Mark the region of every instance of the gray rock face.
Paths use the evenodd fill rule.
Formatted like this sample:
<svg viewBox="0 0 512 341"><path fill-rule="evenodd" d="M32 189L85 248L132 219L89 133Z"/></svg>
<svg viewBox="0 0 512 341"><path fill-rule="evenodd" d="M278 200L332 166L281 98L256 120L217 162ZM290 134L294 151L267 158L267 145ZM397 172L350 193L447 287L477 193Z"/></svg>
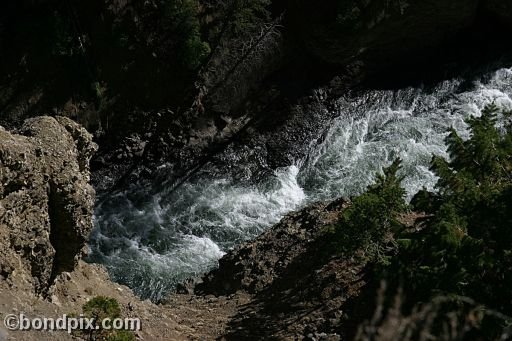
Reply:
<svg viewBox="0 0 512 341"><path fill-rule="evenodd" d="M66 118L37 117L26 121L18 134L12 134L0 126L0 277L16 285L22 283L31 286L36 293L44 294L58 274L64 271L72 271L83 253L86 241L92 228L92 217L95 192L89 184L89 160L97 148L88 132L77 124Z"/></svg>

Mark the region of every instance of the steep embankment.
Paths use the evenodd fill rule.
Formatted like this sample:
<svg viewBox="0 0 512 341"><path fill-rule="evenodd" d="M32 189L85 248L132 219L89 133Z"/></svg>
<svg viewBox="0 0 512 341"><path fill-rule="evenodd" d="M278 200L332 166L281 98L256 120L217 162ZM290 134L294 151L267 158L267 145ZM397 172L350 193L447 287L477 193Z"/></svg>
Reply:
<svg viewBox="0 0 512 341"><path fill-rule="evenodd" d="M324 116L307 119L312 112L328 112L331 107L311 100L310 96L336 96L351 87L373 81L379 84L396 84L399 79L408 82L443 78L500 58L509 48L504 42L510 27L510 6L501 1L339 1L287 1L193 0L177 3L173 0L145 2L101 0L89 2L45 0L36 2L22 1L7 6L0 16L0 52L3 62L0 71L0 123L17 126L26 118L44 111L71 117L94 133L100 144L100 151L93 163L95 184L102 189L125 186L141 177L152 178L160 173L156 170L165 161L173 165L164 172L176 180L199 168L233 140L245 140L250 148L261 147L262 151L255 156L262 165L275 169L301 153L301 147L308 143L314 129L323 129ZM301 129L310 122L316 123L312 128ZM311 94L313 88L323 88L319 93Z"/></svg>
<svg viewBox="0 0 512 341"><path fill-rule="evenodd" d="M196 294L239 295L243 292L251 293L250 300L240 308L225 330L228 339L268 338L285 339L306 339L339 340L344 320L344 303L350 298L358 295L360 288L364 285L363 274L363 265L351 259L342 259L330 256L325 250L329 242L323 238L328 227L338 221L340 212L348 205L341 200L327 204L315 204L296 213L289 214L280 222L252 242L246 243L228 254L220 260L220 267L204 277L202 282L195 287Z"/></svg>
<svg viewBox="0 0 512 341"><path fill-rule="evenodd" d="M133 295L129 288L111 282L105 270L101 266L84 263L81 259L87 248L86 244L92 227L92 213L94 202L94 191L89 183L89 161L96 148L91 135L77 124L66 118L38 117L27 121L17 133L10 133L0 126L0 315L2 319L9 314L23 314L28 318L57 318L72 314L79 315L82 311L82 305L93 297L101 295L115 298L120 303L124 316L140 318L143 330L136 334L142 340L183 340L192 338L203 339L211 334L210 330L203 333L192 328L203 320L204 325L216 325L217 319L225 319L236 304L220 308L217 303L203 298L182 297L178 305L159 307L148 301L143 302ZM17 331L7 331L3 323L0 327L0 340L71 340L72 336L65 332ZM211 313L212 309L222 310L220 314Z"/></svg>
<svg viewBox="0 0 512 341"><path fill-rule="evenodd" d="M83 263L80 259L85 239L80 233L87 234L91 224L91 191L88 185L88 159L95 148L87 132L68 119L43 117L27 121L20 136L1 130L4 139L1 144L3 191L2 207L9 207L1 215L0 233L6 236L1 243L0 314L22 314L29 318L54 317L80 313L83 304L96 295L114 297L120 304L124 316L140 318L143 329L135 333L138 338L147 340L274 339L338 340L352 338L359 330L358 339L365 340L373 336L380 340L406 339L418 332L438 335L432 319L441 319L444 327L446 318L451 318L452 331L443 330L444 335L472 335L485 327L485 316L495 317L501 322L508 320L505 315L481 305L469 297L427 296L424 304L415 305L410 316L403 316L403 296L398 286L391 287L393 297L382 288L378 291L379 266L404 256L401 252L407 251L413 237L436 232L429 224L437 222L437 216L409 213L404 208L387 213L385 205L398 194L405 195L405 190L398 190L397 163L364 195L354 199L353 204L341 199L328 203L317 203L288 215L253 241L244 243L227 254L219 261L219 266L196 283L190 281L179 288L180 294L171 295L158 305L137 299L128 288L112 283L102 267ZM67 340L73 337L65 332L6 331L0 326L0 338L5 339L39 340L46 337L56 340ZM400 225L395 237L408 237L394 242L391 229L395 226L388 218ZM455 302L466 306L443 315L443 311ZM390 256L373 260L373 250L380 250ZM41 248L34 248L34 242L44 246L45 255L32 258ZM66 236L69 248L64 248L55 233ZM469 158L464 158L478 174L482 171ZM499 227L506 230L508 220L499 217ZM31 199L47 198L40 201L18 200L28 193ZM25 172L33 167L39 170L34 178ZM53 269L48 277L40 268ZM499 171L508 177L508 166ZM498 205L498 214L504 215L503 206ZM490 120L487 127L498 132ZM446 238L434 245L443 247ZM37 179L39 175L48 181L43 183ZM488 112L478 119L485 122ZM375 309L374 317L364 322ZM423 249L425 240L420 240L419 246ZM507 196L511 187L504 187ZM461 240L473 237L460 235ZM22 222L32 223L30 229ZM502 335L509 335L506 327ZM411 304L418 303L415 297Z"/></svg>
<svg viewBox="0 0 512 341"><path fill-rule="evenodd" d="M336 261L321 263L322 258L312 257L316 252L316 242L325 226L334 222L344 205L342 201L328 205L318 204L291 215L255 241L244 245L224 258L220 269L206 277L197 294L174 295L158 306L148 301L142 302L128 288L112 283L102 266L86 264L81 259L92 224L92 209L94 192L88 183L88 162L96 147L91 141L91 136L82 128L66 118L39 117L26 122L17 135L1 129L0 153L1 157L0 174L2 180L0 210L0 263L1 267L0 290L0 315L23 313L28 318L43 317L57 318L65 314L79 314L84 303L96 295L113 297L120 303L125 316L140 317L143 329L135 334L141 339L154 340L211 339L219 337L266 336L272 335L287 337L315 331L320 317L333 313L337 318L331 329L338 326L338 306L359 287L350 284L358 275L354 272L349 272ZM56 340L72 339L66 332L8 331L0 326L0 338L8 340L14 339L37 340L47 337ZM286 314L288 323L300 313L304 318L287 326L273 323L277 313ZM280 297L279 306L285 310L274 311L267 306L271 297ZM335 286L345 282L349 292L343 295ZM303 303L291 310L285 307L295 301ZM319 310L315 309L326 302L333 303ZM324 299L318 300L317 295L322 293ZM290 288L294 292L283 295ZM333 290L341 294L332 295ZM257 326L263 329L252 330Z"/></svg>
<svg viewBox="0 0 512 341"><path fill-rule="evenodd" d="M82 303L98 293L118 298L127 314L143 317L147 328L140 334L148 339L210 338L227 334L235 338L246 335L293 337L325 332L333 336L340 324L340 307L359 287L358 267L335 258L323 264L314 241L324 224L335 221L336 211L319 204L288 218L260 238L227 255L219 269L206 277L198 292L230 295L221 297L185 295L171 297L164 307L138 301L127 288L110 283L102 269L79 262L91 228L92 190L88 183L88 161L94 148L90 136L68 119L37 118L22 125L23 120L44 111L70 116L93 129L103 148L94 163L96 185L103 190L124 188L142 176L156 182L157 191L165 187L163 198L173 192L175 183L211 162L210 174L251 181L305 157L310 143L321 137L337 109L340 95L359 84L395 84L395 78L417 81L430 73L436 78L496 59L510 47L503 42L510 29L510 6L501 1L337 1L229 1L189 1L179 17L187 30L175 25L172 1L159 3L130 1L63 2L47 0L18 2L0 13L0 107L3 123L19 128L19 135L0 130L1 192L0 213L2 314L16 309L38 314L76 312ZM136 248L135 257L149 255L166 261L178 253L167 253L175 244L157 234L163 211L149 207L158 224L146 227L162 242ZM201 218L180 225L179 236L187 235L193 257L212 246L220 257L220 247L193 234L205 234ZM242 242L245 235L235 228L217 232L227 246ZM297 168L290 167L292 181L277 177L285 190L297 188ZM139 225L137 230L122 234L119 243L130 244L142 234ZM269 200L275 209L272 219L289 209L289 203ZM226 205L214 219L225 220L233 206ZM257 206L247 218L257 221L262 213ZM253 237L270 221L254 224ZM127 223L113 216L118 227L127 231ZM202 188L198 186L184 196L185 202ZM332 281L343 282L344 292L338 292ZM231 185L218 181L211 191ZM142 202L155 193L153 188L145 192ZM226 193L241 193L248 189L242 186ZM148 280L141 270L135 279ZM39 338L36 334L23 334L23 338ZM260 322L255 329L247 318ZM151 220L142 215L135 223ZM263 203L269 198L256 192ZM292 199L294 206L302 197Z"/></svg>

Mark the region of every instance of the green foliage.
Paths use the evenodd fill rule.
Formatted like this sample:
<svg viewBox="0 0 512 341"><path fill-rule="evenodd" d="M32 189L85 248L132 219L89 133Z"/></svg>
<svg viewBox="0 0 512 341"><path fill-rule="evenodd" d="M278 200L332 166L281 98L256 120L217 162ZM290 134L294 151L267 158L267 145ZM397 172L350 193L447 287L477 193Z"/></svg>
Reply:
<svg viewBox="0 0 512 341"><path fill-rule="evenodd" d="M479 331L487 339L496 339L506 326L512 323L502 316L512 316L512 131L510 123L497 124L498 110L493 104L483 110L481 116L471 118L467 121L470 132L470 138L464 141L453 128L449 130L446 139L450 160L434 156L431 163L431 169L439 178L435 194L424 189L415 196L411 203L414 210L430 214L419 229L401 229L396 217L406 209L403 200L404 193L400 186L400 180L396 175L399 165L397 161L378 178L376 185L370 187L367 192L354 200L352 206L346 210L337 229L341 243L341 251L345 253L364 250L367 257L375 266L369 267L375 284L385 280L393 293L402 287L408 302L402 309L407 310L421 302L428 303L435 297L467 297L484 306L489 313L481 316L497 316L494 311L505 313L498 318L485 318L477 322ZM397 242L394 253L385 253L383 246L394 238ZM510 114L504 113L501 121L510 119ZM380 261L384 253L386 262Z"/></svg>
<svg viewBox="0 0 512 341"><path fill-rule="evenodd" d="M94 0L90 1L36 1L8 4L4 10L6 18L14 18L3 22L7 26L1 30L7 33L2 39L2 45L9 46L2 54L2 74L4 78L9 75L19 74L14 84L21 89L40 88L45 98L41 102L47 108L60 107L71 98L89 101L102 97L102 104L97 107L107 115L123 115L129 107L152 109L164 107L176 107L191 101L189 97L199 68L206 60L210 53L209 41L201 35L204 30L199 19L201 9L199 0L111 1ZM92 83L99 83L109 91L100 95L97 87L91 88ZM122 109L117 113L105 104L115 105Z"/></svg>
<svg viewBox="0 0 512 341"><path fill-rule="evenodd" d="M184 62L187 67L192 70L198 68L204 60L210 53L210 49L209 44L200 40L199 36L194 36L189 38L186 42L181 56L182 62Z"/></svg>
<svg viewBox="0 0 512 341"><path fill-rule="evenodd" d="M121 93L130 100L135 100L155 104L174 102L180 103L186 95L199 68L210 54L210 48L208 43L201 35L202 28L199 19L199 0L156 0L150 5L146 2L134 2L130 4L131 11L126 11L121 15L116 13L112 22L112 30L111 43L105 41L99 50L112 52L97 57L110 67L101 69L100 79L106 82L109 90L115 93ZM104 37L97 37L92 41L101 43Z"/></svg>
<svg viewBox="0 0 512 341"><path fill-rule="evenodd" d="M397 159L377 177L376 183L368 187L367 192L353 199L352 205L342 213L341 221L337 229L338 238L336 240L338 250L346 255L353 254L359 250L363 250L363 256L366 260L384 262L386 246L392 243L392 232L400 229L402 225L398 220L399 215L406 211L407 207L404 200L405 192L400 183L402 179L396 175L400 168L401 160Z"/></svg>
<svg viewBox="0 0 512 341"><path fill-rule="evenodd" d="M102 296L97 296L92 299L83 306L83 311L85 316L94 318L99 320L107 318L116 318L120 317L121 313L120 307L118 302L113 298L106 297Z"/></svg>
<svg viewBox="0 0 512 341"><path fill-rule="evenodd" d="M265 21L269 21L270 14L266 8L271 4L271 0L253 0L249 1L241 0L237 0L235 4L236 7L234 12L233 25L233 33L238 34L245 30L250 30L255 28L261 23Z"/></svg>
<svg viewBox="0 0 512 341"><path fill-rule="evenodd" d="M123 330L118 330L113 333L113 335L109 335L106 339L108 341L135 341L136 339L133 333L129 331Z"/></svg>
<svg viewBox="0 0 512 341"><path fill-rule="evenodd" d="M179 63L184 66L192 70L197 68L208 55L210 51L208 43L202 41L200 33L200 24L198 18L198 0L163 0L161 3L162 13L161 24L164 30L175 37Z"/></svg>
<svg viewBox="0 0 512 341"><path fill-rule="evenodd" d="M438 294L467 296L491 308L512 315L512 143L512 132L508 126L501 131L496 127L498 110L494 105L484 108L481 116L469 119L470 138L465 142L454 129L450 130L446 140L450 157L449 161L436 156L432 159L432 169L439 178L437 185L438 193L429 193L423 189L412 201L415 209L427 211L433 215L421 232L402 232L398 237L409 242L400 244L399 252L388 267L382 267L378 276L396 285L406 283L406 293L408 297L425 301ZM487 322L485 329L488 335L495 335L502 326Z"/></svg>
<svg viewBox="0 0 512 341"><path fill-rule="evenodd" d="M83 306L82 308L84 316L95 320L95 326L101 327L97 330L89 331L88 339L91 340L124 341L134 341L135 339L133 332L125 330L102 330L100 321L101 321L107 318L113 320L121 317L121 309L118 302L113 298L98 296L92 299Z"/></svg>

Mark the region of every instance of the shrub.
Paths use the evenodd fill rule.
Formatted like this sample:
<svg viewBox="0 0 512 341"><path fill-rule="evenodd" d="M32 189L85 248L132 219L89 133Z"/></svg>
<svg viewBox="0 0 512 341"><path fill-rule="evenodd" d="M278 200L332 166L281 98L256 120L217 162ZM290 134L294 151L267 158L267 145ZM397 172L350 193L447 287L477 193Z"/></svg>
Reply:
<svg viewBox="0 0 512 341"><path fill-rule="evenodd" d="M102 296L97 296L86 303L83 307L83 311L85 316L94 318L98 320L108 318L116 318L120 317L121 313L120 307L118 302L113 298L106 297Z"/></svg>
<svg viewBox="0 0 512 341"><path fill-rule="evenodd" d="M470 132L470 138L464 141L454 129L450 129L446 138L450 160L434 156L430 168L439 177L436 194L423 189L412 199L412 205L415 210L428 212L430 216L423 222L419 231L399 228L398 215L405 210L403 195L396 173L399 166L398 160L379 177L376 185L371 186L366 193L355 199L352 206L344 212L337 232L340 236L342 252L346 254L362 248L373 266L367 266L369 288L376 288L380 282L386 282L393 292L403 291L404 301L398 314L414 315L416 307L427 306L439 297L446 297L450 303L436 313L441 317L446 315L466 317L463 301L477 307L480 317L471 321L472 333L467 339L497 339L508 333L512 320L512 295L512 131L509 114L502 114L504 124L497 124L498 110L493 104L483 110L481 116L471 118L467 121ZM443 335L443 319L430 319L425 315L418 325L428 324L432 337ZM384 247L392 239L391 234L399 241L394 253L386 253ZM387 297L387 301L392 302L393 297Z"/></svg>
<svg viewBox="0 0 512 341"><path fill-rule="evenodd" d="M407 239L409 243L404 243L388 268L384 267L378 276L396 285L406 283L406 296L415 301L427 301L437 294L469 297L491 309L498 310L508 315L512 314L512 208L512 131L508 125L500 131L497 127L498 108L492 105L484 109L481 116L469 119L468 123L471 134L469 140L463 140L452 128L446 139L450 161L434 155L431 169L440 177L437 185L438 193L429 193L423 190L413 200L416 209L426 209L433 215L420 232L403 233L398 237ZM504 326L482 321L487 337L498 336Z"/></svg>
<svg viewBox="0 0 512 341"><path fill-rule="evenodd" d="M167 33L164 37L174 36L175 42L178 52L177 57L180 64L192 70L196 69L210 53L210 49L207 42L202 41L200 31L200 24L198 18L198 2L195 0L163 0L160 5L162 9L161 26L162 30Z"/></svg>
<svg viewBox="0 0 512 341"><path fill-rule="evenodd" d="M338 250L347 255L352 254L359 250L363 250L365 260L384 262L386 246L393 243L392 232L403 226L398 220L399 215L407 210L407 206L404 200L405 192L400 183L402 179L396 175L400 168L401 160L397 158L389 167L384 169L383 174L378 175L376 183L368 187L367 192L353 199L352 205L342 213L342 217L337 229L338 239L337 237Z"/></svg>
<svg viewBox="0 0 512 341"><path fill-rule="evenodd" d="M88 339L91 340L124 341L130 341L135 340L135 336L131 331L123 330L107 330L101 329L101 321L108 318L112 320L121 317L121 309L119 303L113 298L98 296L92 299L82 307L84 316L95 319L95 324L100 329L89 331Z"/></svg>

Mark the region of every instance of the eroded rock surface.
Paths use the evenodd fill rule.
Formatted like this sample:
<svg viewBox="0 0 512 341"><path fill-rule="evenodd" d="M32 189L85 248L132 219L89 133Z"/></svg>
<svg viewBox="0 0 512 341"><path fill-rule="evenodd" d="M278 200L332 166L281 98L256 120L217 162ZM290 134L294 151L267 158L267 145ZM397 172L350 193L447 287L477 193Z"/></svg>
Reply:
<svg viewBox="0 0 512 341"><path fill-rule="evenodd" d="M94 203L94 190L89 184L89 160L97 147L92 141L91 135L77 124L66 118L37 117L26 121L17 134L11 133L0 127L0 241L0 276L14 286L21 286L40 294L45 294L55 278L64 271L72 271L83 253L86 241L92 228L92 215Z"/></svg>
<svg viewBox="0 0 512 341"><path fill-rule="evenodd" d="M346 304L349 299L358 295L365 283L363 279L364 264L353 259L345 259L330 255L325 250L328 245L325 239L327 229L339 220L340 213L349 203L341 199L330 203L318 203L309 206L300 211L289 214L278 223L253 241L244 244L226 254L219 262L219 268L203 277L203 282L196 285L195 292L202 295L211 294L222 297L238 297L249 293L250 301L237 307L237 313L229 322L225 328L225 338L229 340L257 339L306 340L318 339L325 340L341 340L340 332L345 321L343 316Z"/></svg>

